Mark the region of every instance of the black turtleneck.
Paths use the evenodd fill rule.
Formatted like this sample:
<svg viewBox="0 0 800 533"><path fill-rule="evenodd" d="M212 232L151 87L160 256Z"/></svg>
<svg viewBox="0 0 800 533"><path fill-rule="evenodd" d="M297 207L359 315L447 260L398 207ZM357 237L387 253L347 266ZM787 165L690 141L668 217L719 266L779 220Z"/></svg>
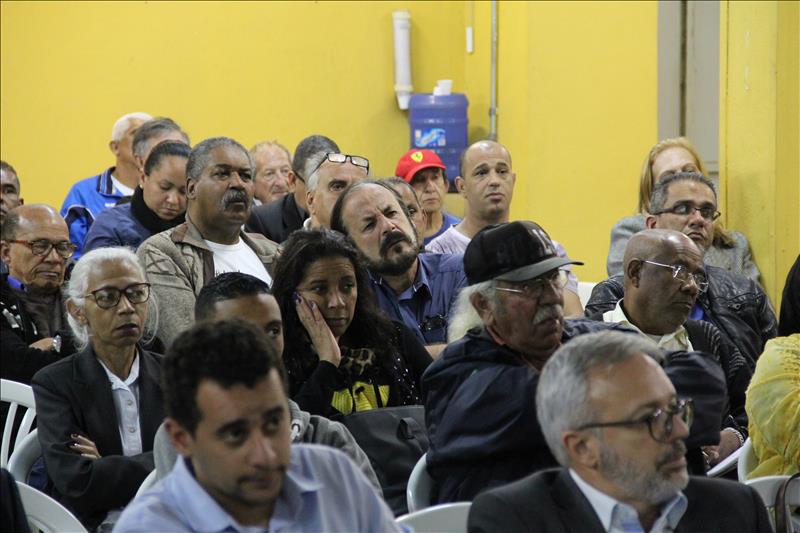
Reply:
<svg viewBox="0 0 800 533"><path fill-rule="evenodd" d="M131 210L134 217L153 235L174 227L184 222L186 213L182 213L171 220L163 220L152 210L146 204L143 197L143 189L137 186L131 199Z"/></svg>

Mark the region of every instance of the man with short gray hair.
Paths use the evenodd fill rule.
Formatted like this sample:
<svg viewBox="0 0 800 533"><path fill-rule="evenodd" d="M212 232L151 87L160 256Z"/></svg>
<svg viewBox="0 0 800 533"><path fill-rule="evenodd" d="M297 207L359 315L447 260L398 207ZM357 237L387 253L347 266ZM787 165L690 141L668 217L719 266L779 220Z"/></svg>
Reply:
<svg viewBox="0 0 800 533"><path fill-rule="evenodd" d="M187 163L187 196L188 204L184 223L149 238L141 244L137 252L154 293L161 303L157 337L168 346L180 332L192 325L195 300L203 286L215 276L225 272L242 272L252 275L271 285L271 272L277 246L262 236L243 232L242 227L250 213L253 196L253 178L255 166L251 155L241 144L227 137L205 139L192 150Z"/></svg>
<svg viewBox="0 0 800 533"><path fill-rule="evenodd" d="M336 153L340 151L338 145L331 139L323 135L314 134L305 138L295 148L291 171L289 175L289 185L292 192L279 199L264 205L254 207L247 223L248 231L259 233L276 242L280 243L287 239L290 233L303 227L304 222L308 219L306 196L306 165L310 158L317 154L323 153Z"/></svg>
<svg viewBox="0 0 800 533"><path fill-rule="evenodd" d="M777 335L777 323L773 309L764 291L758 283L744 276L705 264L705 272L708 283L708 289L699 295L689 314L689 319L710 322L717 326L725 339L738 348L753 369L767 341ZM704 255L709 247L713 238L713 221L719 218L716 190L712 182L703 175L695 173L678 173L662 179L655 187L651 196L651 213L645 218L648 229L665 229L679 231L692 239ZM612 310L623 296L623 275L617 275L600 282L594 289L586 307L587 316Z"/></svg>
<svg viewBox="0 0 800 533"><path fill-rule="evenodd" d="M60 213L69 226L70 240L78 247L75 253L76 260L80 257L85 237L95 217L105 208L114 206L123 196L131 196L139 181L140 171L132 151L133 138L137 130L144 122L153 119L148 113L137 112L124 115L117 120L112 129L109 148L116 158L116 164L97 175L79 181L72 186L62 205Z"/></svg>
<svg viewBox="0 0 800 533"><path fill-rule="evenodd" d="M132 149L137 166L140 172L140 181L136 182L141 185L141 180L144 176L144 169L147 158L154 147L158 144L165 141L173 141L180 142L190 145L190 141L189 137L176 122L169 118L165 117L157 117L142 124L136 131L133 138Z"/></svg>
<svg viewBox="0 0 800 533"><path fill-rule="evenodd" d="M330 152L318 152L309 158L305 166L306 184L306 200L310 217L304 224L304 229L309 229L322 227L330 229L331 214L339 196L347 187L368 177L369 173L369 160L361 156Z"/></svg>
<svg viewBox="0 0 800 533"><path fill-rule="evenodd" d="M663 356L654 343L638 336L609 331L585 335L561 347L544 366L536 392L536 410L543 434L551 451L563 468L537 473L506 486L488 491L476 498L470 510L468 528L470 532L498 531L597 532L646 531L718 531L769 532L771 528L764 504L752 488L729 481L688 476L685 456L687 439L693 420L693 404L690 398L681 397L662 367Z"/></svg>

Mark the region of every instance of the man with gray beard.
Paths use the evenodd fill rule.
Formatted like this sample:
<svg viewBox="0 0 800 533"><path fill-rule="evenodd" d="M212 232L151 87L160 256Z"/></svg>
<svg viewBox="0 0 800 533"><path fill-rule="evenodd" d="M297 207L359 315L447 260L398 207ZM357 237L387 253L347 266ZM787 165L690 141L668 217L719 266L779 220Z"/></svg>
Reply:
<svg viewBox="0 0 800 533"><path fill-rule="evenodd" d="M430 445L427 455L428 471L435 481L434 498L439 503L470 500L481 491L516 480L535 471L556 465L539 427L532 398L542 367L561 344L580 334L619 326L578 319L565 321L563 313L563 290L567 280L564 265L581 263L559 256L548 234L537 224L525 220L485 227L470 242L463 257L468 286L461 290L448 334L450 343L424 374L422 383Z"/></svg>
<svg viewBox="0 0 800 533"><path fill-rule="evenodd" d="M600 532L642 531L653 532L711 531L766 532L772 531L766 510L756 491L748 486L730 481L688 476L685 455L694 412L692 400L679 394L662 367L664 356L654 342L640 336L607 331L582 336L557 350L542 369L536 393L536 413L548 446L563 468L544 471L478 496L469 511L468 530L472 533L493 531Z"/></svg>
<svg viewBox="0 0 800 533"><path fill-rule="evenodd" d="M205 139L193 149L187 161L187 209L184 223L146 239L137 251L159 305L158 337L168 347L178 334L192 325L195 300L201 289L215 276L225 272L240 272L252 275L270 285L272 281L271 273L277 245L261 235L242 232L242 227L249 215L253 201L255 164L248 150L235 140L225 137Z"/></svg>

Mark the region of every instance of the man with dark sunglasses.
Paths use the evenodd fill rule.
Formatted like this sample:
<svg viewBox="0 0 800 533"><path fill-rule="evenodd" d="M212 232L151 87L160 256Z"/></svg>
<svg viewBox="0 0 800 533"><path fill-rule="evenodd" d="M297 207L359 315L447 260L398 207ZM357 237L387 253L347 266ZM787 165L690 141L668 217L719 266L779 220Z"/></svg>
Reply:
<svg viewBox="0 0 800 533"><path fill-rule="evenodd" d="M61 294L69 259L73 256L76 246L70 242L68 228L63 218L51 206L40 205L22 205L8 212L3 223L0 253L9 270L0 283L0 311L3 317L0 322L2 353L2 378L29 384L34 372L72 352L72 344Z"/></svg>
<svg viewBox="0 0 800 533"><path fill-rule="evenodd" d="M549 448L563 468L544 471L479 495L472 504L467 527L470 532L499 531L585 532L592 533L626 531L655 532L678 531L710 531L767 532L772 531L764 504L753 488L731 481L688 476L685 454L693 420L693 401L680 395L661 366L664 356L654 343L642 337L613 331L583 335L558 349L543 368L535 396L537 416Z"/></svg>
<svg viewBox="0 0 800 533"><path fill-rule="evenodd" d="M752 369L766 342L777 334L777 323L773 309L765 293L758 283L742 275L733 273L721 268L710 266L708 254L715 253L710 245L713 238L713 223L719 216L715 186L707 177L696 173L678 173L662 179L655 187L651 196L651 214L646 217L647 228L673 230L684 234L696 244L703 259L705 276L708 283L707 289L699 294L689 314L689 319L711 323L719 329L725 339L739 349ZM623 295L623 275L616 275L598 284L585 308L587 316L612 310Z"/></svg>
<svg viewBox="0 0 800 533"><path fill-rule="evenodd" d="M361 156L346 154L336 152L318 153L310 159L306 167L310 169L307 175L306 182L306 200L310 217L304 224L304 228L308 229L321 227L330 228L331 214L336 201L344 190L349 186L366 178L369 173L369 160Z"/></svg>
<svg viewBox="0 0 800 533"><path fill-rule="evenodd" d="M628 241L624 258L624 298L618 301L614 309L593 315L588 318L624 325L655 341L661 349L672 350L702 351L711 355L720 363L725 374L728 394L728 405L720 435L720 445L707 447L705 451L707 466L712 466L740 447L747 437L748 418L745 409L745 392L752 376L752 370L737 348L724 339L716 326L709 322L689 320L689 314L698 296L709 288L700 250L689 237L677 231L652 229L639 232Z"/></svg>

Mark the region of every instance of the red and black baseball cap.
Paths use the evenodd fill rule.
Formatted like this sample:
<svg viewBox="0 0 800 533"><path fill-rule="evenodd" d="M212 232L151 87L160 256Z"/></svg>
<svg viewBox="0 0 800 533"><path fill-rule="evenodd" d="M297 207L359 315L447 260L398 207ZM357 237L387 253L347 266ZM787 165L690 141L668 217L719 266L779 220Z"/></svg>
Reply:
<svg viewBox="0 0 800 533"><path fill-rule="evenodd" d="M434 151L423 149L412 149L402 156L396 166L395 175L401 178L410 184L414 176L419 171L428 168L439 168L445 170L446 168L439 156Z"/></svg>

